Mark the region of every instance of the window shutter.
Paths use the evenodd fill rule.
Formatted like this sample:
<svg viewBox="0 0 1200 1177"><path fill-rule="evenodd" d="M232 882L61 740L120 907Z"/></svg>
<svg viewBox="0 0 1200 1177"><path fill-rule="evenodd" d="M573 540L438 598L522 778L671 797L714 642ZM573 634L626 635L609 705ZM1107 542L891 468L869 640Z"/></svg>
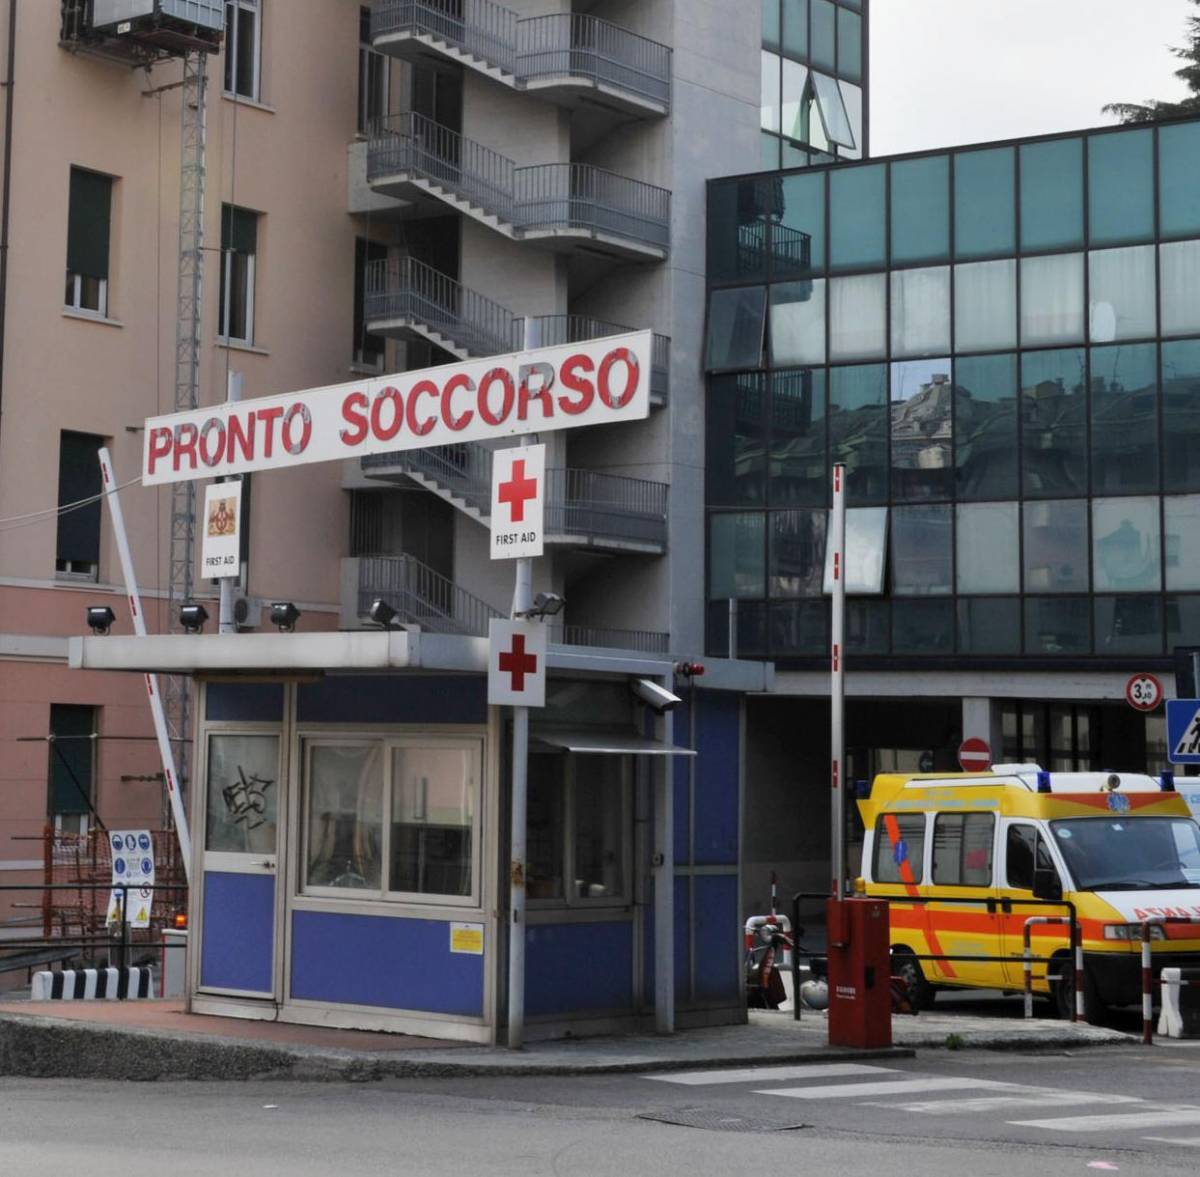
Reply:
<svg viewBox="0 0 1200 1177"><path fill-rule="evenodd" d="M258 214L232 205L222 205L221 249L252 255L256 253Z"/></svg>
<svg viewBox="0 0 1200 1177"><path fill-rule="evenodd" d="M60 505L99 495L103 489L97 453L104 440L100 437L64 431L61 435L60 452L58 501ZM57 535L57 559L95 563L99 561L101 515L101 501L97 501L59 516Z"/></svg>
<svg viewBox="0 0 1200 1177"><path fill-rule="evenodd" d="M67 262L67 269L75 273L99 279L107 279L108 274L112 179L106 176L73 167L70 172L70 187Z"/></svg>
<svg viewBox="0 0 1200 1177"><path fill-rule="evenodd" d="M73 738L51 745L49 752L49 813L54 814L70 814L87 812L89 806L80 792L80 786L89 801L94 796L93 775L93 741ZM50 732L56 736L90 736L95 729L95 709L89 706L50 704Z"/></svg>

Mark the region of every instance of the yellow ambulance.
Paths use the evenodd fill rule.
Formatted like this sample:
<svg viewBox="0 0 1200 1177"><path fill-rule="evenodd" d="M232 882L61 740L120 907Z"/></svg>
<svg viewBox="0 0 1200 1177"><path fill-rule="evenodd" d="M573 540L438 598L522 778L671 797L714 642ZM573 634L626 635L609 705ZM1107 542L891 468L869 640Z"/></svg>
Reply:
<svg viewBox="0 0 1200 1177"><path fill-rule="evenodd" d="M990 772L967 774L881 774L860 806L865 832L860 892L890 901L890 932L895 972L908 977L917 1004L927 1006L941 987L1019 990L1023 987L1023 935L1029 916L1063 916L1068 909L1031 905L1032 899L1073 901L1084 947L1085 1007L1089 1020L1096 1020L1108 1006L1135 1004L1141 998L1140 921L1155 916L1200 916L1200 830L1170 778L1118 772L1051 773L1035 765L996 765ZM1032 955L1053 959L1033 966L1033 992L1050 997L1059 1015L1068 1017L1075 1000L1068 927L1036 924L1031 928ZM1152 928L1154 970L1200 966L1200 925L1166 924ZM935 898L926 905L904 901L911 897ZM987 958L930 960L921 957Z"/></svg>

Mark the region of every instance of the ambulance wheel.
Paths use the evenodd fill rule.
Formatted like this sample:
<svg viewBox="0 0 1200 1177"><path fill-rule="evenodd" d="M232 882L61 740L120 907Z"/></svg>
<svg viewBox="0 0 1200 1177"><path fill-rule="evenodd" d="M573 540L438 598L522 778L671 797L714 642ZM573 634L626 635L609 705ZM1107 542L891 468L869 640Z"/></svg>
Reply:
<svg viewBox="0 0 1200 1177"><path fill-rule="evenodd" d="M926 1010L932 1008L938 990L925 979L920 963L909 949L895 949L892 954L892 967L893 975L901 978L907 987L912 1004L916 1010Z"/></svg>
<svg viewBox="0 0 1200 1177"><path fill-rule="evenodd" d="M1070 1020L1074 1008L1075 996L1075 973L1071 958L1064 954L1054 958L1051 964L1052 971L1057 965L1061 978L1053 984L1052 995L1054 1011L1057 1017L1063 1020ZM1085 1020L1091 1024L1099 1024L1107 1012L1107 1007L1101 999L1093 977L1084 969L1084 1004Z"/></svg>

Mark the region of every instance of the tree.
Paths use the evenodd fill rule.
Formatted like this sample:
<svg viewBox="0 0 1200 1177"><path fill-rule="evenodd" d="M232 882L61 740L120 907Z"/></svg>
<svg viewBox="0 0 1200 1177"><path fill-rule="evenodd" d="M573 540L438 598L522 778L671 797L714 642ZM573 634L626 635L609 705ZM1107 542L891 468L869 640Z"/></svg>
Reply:
<svg viewBox="0 0 1200 1177"><path fill-rule="evenodd" d="M1184 46L1170 50L1184 65L1174 73L1188 87L1189 95L1180 101L1172 102L1149 100L1144 104L1114 103L1103 106L1104 113L1114 115L1124 124L1147 123L1180 116L1200 114L1200 14L1187 17L1187 33L1188 43ZM1200 0L1191 0L1192 4L1200 9Z"/></svg>

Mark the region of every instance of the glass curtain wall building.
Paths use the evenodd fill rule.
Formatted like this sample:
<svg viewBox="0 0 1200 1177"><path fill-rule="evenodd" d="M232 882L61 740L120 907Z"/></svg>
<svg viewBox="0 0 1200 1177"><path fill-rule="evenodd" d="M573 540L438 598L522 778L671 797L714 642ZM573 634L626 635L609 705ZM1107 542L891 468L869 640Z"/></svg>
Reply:
<svg viewBox="0 0 1200 1177"><path fill-rule="evenodd" d="M792 168L839 159L860 159L867 155L867 110L865 84L868 68L868 36L869 0L762 0L762 79L760 124L763 168Z"/></svg>
<svg viewBox="0 0 1200 1177"><path fill-rule="evenodd" d="M825 553L830 463L845 462L850 483L848 649L865 666L1153 668L1200 634L1200 119L721 179L708 185L707 486L709 653L725 653L730 597L737 600L739 654L772 658L783 669L821 667L828 643Z"/></svg>

